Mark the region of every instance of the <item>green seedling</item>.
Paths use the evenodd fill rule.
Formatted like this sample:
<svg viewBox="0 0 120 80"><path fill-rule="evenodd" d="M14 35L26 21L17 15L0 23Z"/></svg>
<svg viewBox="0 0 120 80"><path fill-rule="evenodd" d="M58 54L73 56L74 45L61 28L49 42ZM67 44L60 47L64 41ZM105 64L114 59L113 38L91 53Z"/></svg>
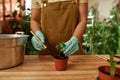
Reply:
<svg viewBox="0 0 120 80"><path fill-rule="evenodd" d="M60 57L65 57L65 55L63 53L63 49L65 46L64 42L59 43L57 46L56 44L56 49L60 51Z"/></svg>

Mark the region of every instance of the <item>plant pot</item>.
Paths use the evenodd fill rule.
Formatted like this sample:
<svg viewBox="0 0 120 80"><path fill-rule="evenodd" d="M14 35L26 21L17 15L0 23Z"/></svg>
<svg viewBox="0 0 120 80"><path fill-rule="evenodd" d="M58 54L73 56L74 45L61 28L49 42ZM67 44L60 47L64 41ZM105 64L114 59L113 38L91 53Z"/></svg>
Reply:
<svg viewBox="0 0 120 80"><path fill-rule="evenodd" d="M65 71L67 68L68 58L69 60L68 56L62 57L58 56L54 58L55 65L55 69L59 71Z"/></svg>
<svg viewBox="0 0 120 80"><path fill-rule="evenodd" d="M120 68L117 68L116 66L115 76L110 76L110 71L109 73L110 69L110 66L102 66L98 67L98 72L100 80L120 80Z"/></svg>

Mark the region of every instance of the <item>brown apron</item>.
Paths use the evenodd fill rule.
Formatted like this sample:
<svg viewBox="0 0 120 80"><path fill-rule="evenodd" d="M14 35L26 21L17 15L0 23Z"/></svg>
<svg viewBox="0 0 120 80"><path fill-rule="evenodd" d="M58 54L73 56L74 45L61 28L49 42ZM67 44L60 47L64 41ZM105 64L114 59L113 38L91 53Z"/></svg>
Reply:
<svg viewBox="0 0 120 80"><path fill-rule="evenodd" d="M47 0L43 0L43 8L41 9L42 14L41 19L42 17L41 24L41 29L45 37L45 40L46 44L51 51L56 54L59 53L58 50L56 50L55 46L59 43L63 41L65 42L70 39L73 34L73 33L78 22L79 15L79 11L77 2L75 0L67 1L60 2L48 3L48 1ZM38 53L40 54L50 54L45 50L43 50ZM75 53L76 55L76 53L81 54L82 50L81 52L82 49L80 47L80 50Z"/></svg>

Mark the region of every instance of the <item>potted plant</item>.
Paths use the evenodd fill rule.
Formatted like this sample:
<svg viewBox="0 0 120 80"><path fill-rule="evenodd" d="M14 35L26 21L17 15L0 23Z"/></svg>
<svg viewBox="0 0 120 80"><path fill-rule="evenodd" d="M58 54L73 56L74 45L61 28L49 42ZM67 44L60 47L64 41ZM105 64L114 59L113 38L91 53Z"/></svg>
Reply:
<svg viewBox="0 0 120 80"><path fill-rule="evenodd" d="M114 55L118 53L119 53L120 49L120 43L119 45L120 40L119 35L120 35L119 33L120 29L119 31L120 27L120 9L118 8L114 8L116 9L112 9L111 14L112 15L108 18L101 21L95 20L93 21L95 21L93 27L89 28L86 34L88 35L85 37L84 44L86 41L87 45L88 45L88 43L91 45L87 46L88 47L87 51L88 49L87 53L89 50L89 53L96 54L109 54L110 58L110 65L108 66L101 66L98 68L100 80L120 80L120 70L117 66L116 68L116 62L114 60ZM107 79L104 78L107 76ZM103 77L100 76L102 75Z"/></svg>
<svg viewBox="0 0 120 80"><path fill-rule="evenodd" d="M55 69L59 71L63 71L67 69L68 56L67 56L63 54L63 49L65 46L64 42L59 43L56 47L56 50L57 48L60 52L60 54L58 56L54 57L55 65Z"/></svg>
<svg viewBox="0 0 120 80"><path fill-rule="evenodd" d="M116 8L114 12L113 10L113 13L112 18L111 18L107 21L105 23L106 26L104 30L106 29L107 33L105 31L105 35L103 36L107 37L104 39L108 40L103 42L109 46L105 47L106 52L109 53L109 66L99 66L98 68L98 72L100 80L120 80L120 68L118 67L116 67L117 62L115 60L114 62L114 57L117 52L118 42L118 34L119 36L118 32L113 32L116 31L117 31L119 27L119 20L117 14L116 14L119 10L116 11Z"/></svg>
<svg viewBox="0 0 120 80"><path fill-rule="evenodd" d="M116 61L114 61L114 54L111 53L110 56L110 61L109 59L110 65L111 66L99 66L98 68L99 80L120 80L120 68L116 67Z"/></svg>
<svg viewBox="0 0 120 80"><path fill-rule="evenodd" d="M117 48L118 44L116 43L119 43L115 40L117 40L117 38L114 34L113 32L116 28L114 27L109 27L105 26L107 27L103 29L107 29L106 30L104 37L106 37L102 40L105 40L101 43L105 46L102 46L103 50L104 48L104 53L103 51L104 54L107 53L109 54L110 61L109 59L110 65L108 66L100 66L98 69L99 73L98 71L100 79L101 80L120 80L120 68L117 68L116 66L116 62L114 60L114 56L117 52ZM102 49L100 48L99 48L100 50ZM109 34L112 33L113 33L113 34ZM106 44L108 45L105 45Z"/></svg>

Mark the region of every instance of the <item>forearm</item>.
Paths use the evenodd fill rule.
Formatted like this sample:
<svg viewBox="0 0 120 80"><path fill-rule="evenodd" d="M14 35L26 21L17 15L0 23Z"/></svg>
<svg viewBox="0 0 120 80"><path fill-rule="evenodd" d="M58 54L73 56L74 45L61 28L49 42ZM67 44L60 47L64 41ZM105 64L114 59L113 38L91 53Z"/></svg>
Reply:
<svg viewBox="0 0 120 80"><path fill-rule="evenodd" d="M33 8L35 9L31 9L31 18L30 25L31 29L34 33L39 30L40 30L41 25L40 27L41 15L40 17L41 13L41 12L40 8Z"/></svg>
<svg viewBox="0 0 120 80"><path fill-rule="evenodd" d="M32 20L31 19L31 23L30 26L32 31L35 32L39 30L40 30L40 23L36 22L38 21Z"/></svg>
<svg viewBox="0 0 120 80"><path fill-rule="evenodd" d="M88 4L86 3L82 4L82 2L79 6L79 21L78 25L77 25L73 35L74 36L78 37L79 40L82 41L82 38L85 31L87 22L88 10Z"/></svg>
<svg viewBox="0 0 120 80"><path fill-rule="evenodd" d="M75 36L81 41L84 33L85 33L86 28L87 20L83 20L85 21L81 21L77 26L74 32L73 36Z"/></svg>

